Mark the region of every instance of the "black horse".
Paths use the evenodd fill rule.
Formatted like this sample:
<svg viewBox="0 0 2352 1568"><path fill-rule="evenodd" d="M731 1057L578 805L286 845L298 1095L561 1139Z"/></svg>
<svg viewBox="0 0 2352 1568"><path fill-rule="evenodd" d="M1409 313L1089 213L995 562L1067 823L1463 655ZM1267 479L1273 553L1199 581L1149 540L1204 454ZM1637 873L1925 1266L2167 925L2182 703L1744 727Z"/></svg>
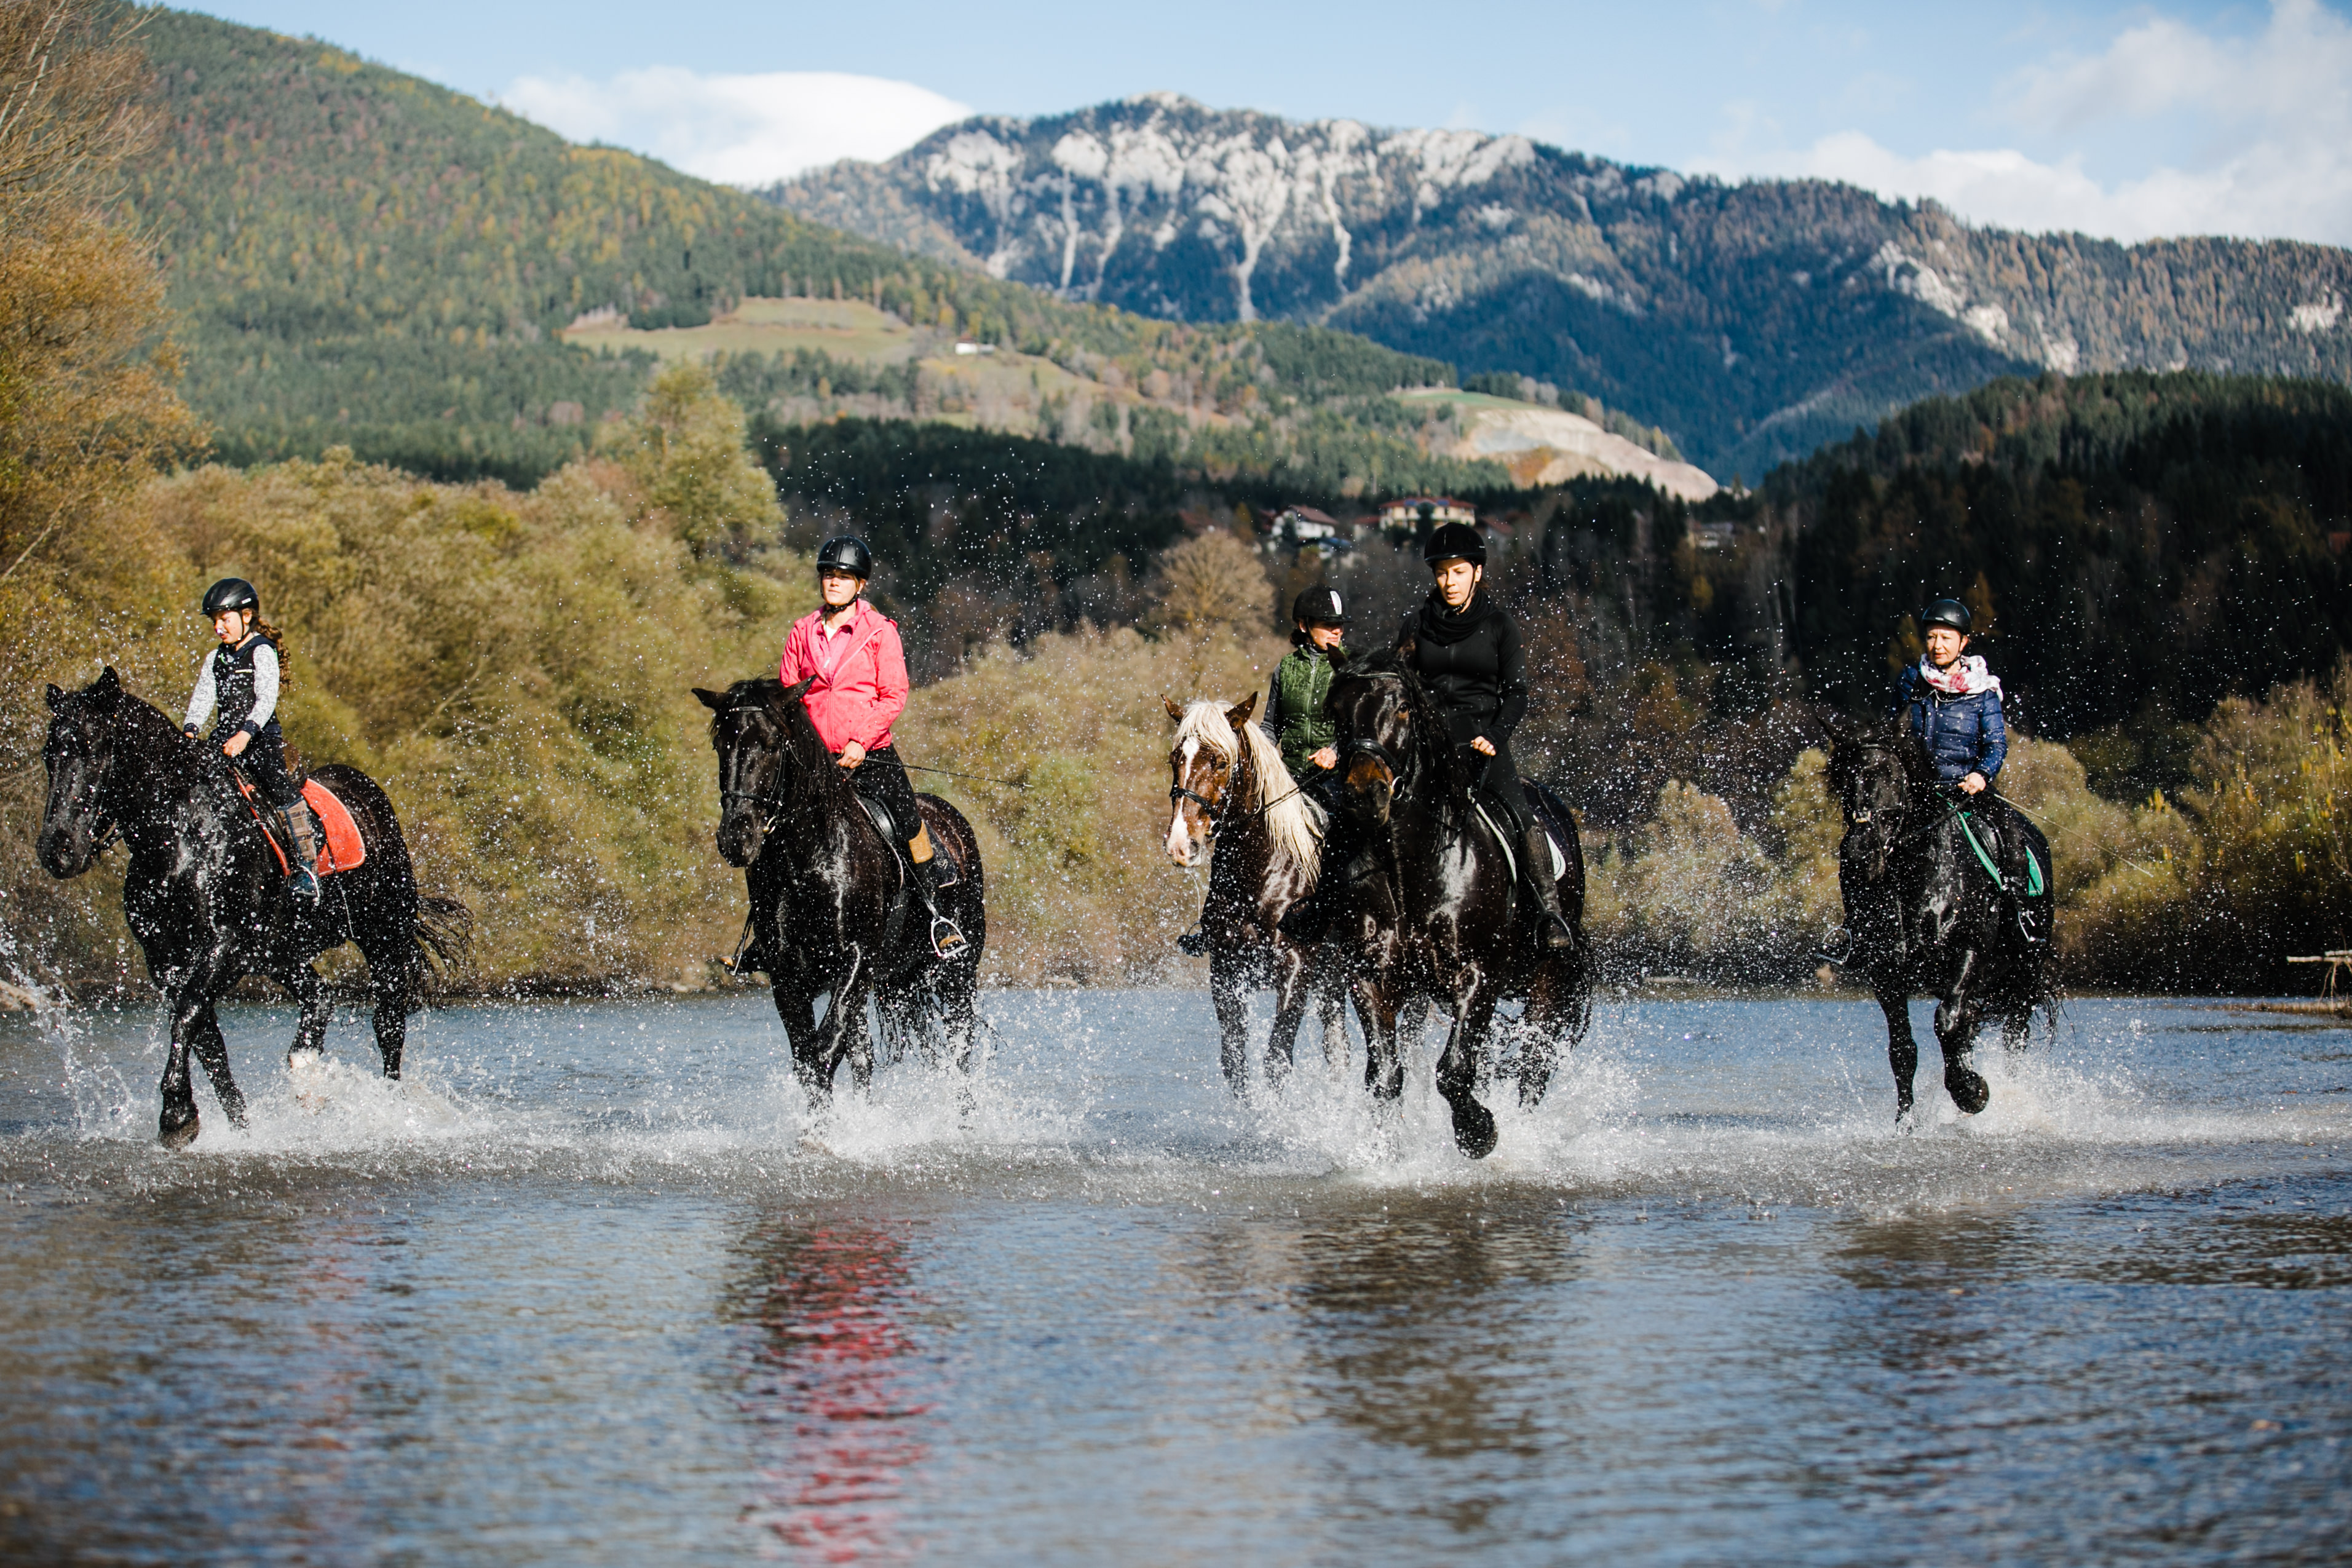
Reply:
<svg viewBox="0 0 2352 1568"><path fill-rule="evenodd" d="M1164 847L1172 863L1192 866L1205 841L1210 845L1209 886L1201 924L1209 942L1211 991L1220 1029L1220 1063L1229 1086L1238 1091L1246 1081L1246 995L1258 985L1273 986L1276 1010L1265 1056L1267 1077L1276 1081L1292 1068L1297 1035L1310 1000L1318 1006L1327 1059L1344 1058L1346 1041L1337 953L1333 946L1296 942L1279 930L1283 915L1312 891L1321 872L1321 813L1292 778L1275 742L1251 720L1255 694L1234 707L1200 700L1181 708L1163 696L1163 705L1179 725L1170 754L1171 813Z"/></svg>
<svg viewBox="0 0 2352 1568"><path fill-rule="evenodd" d="M1864 976L1885 1016L1899 1119L1913 1110L1917 1052L1909 1020L1910 998L1923 993L1938 999L1934 1026L1945 1060L1945 1087L1960 1112L1977 1114L1990 1102L1990 1088L1968 1063L1980 1026L1988 1018L2000 1024L2010 1045L2022 1044L2034 1012L2054 1007L2048 936L2053 900L2047 844L2022 816L1988 795L1972 800L1939 780L1919 738L1900 723L1860 724L1826 710L1818 716L1832 744L1827 776L1845 819L1839 862L1850 946L1842 963Z"/></svg>
<svg viewBox="0 0 2352 1568"><path fill-rule="evenodd" d="M365 847L362 863L326 879L318 905L299 908L285 889L280 863L216 747L187 737L161 711L125 690L112 667L78 692L47 688L51 721L44 751L48 792L37 851L41 866L61 879L84 873L118 833L128 850L123 911L154 982L171 1000L171 1047L162 1083L161 1140L170 1147L193 1142L200 1129L188 1061L191 1051L208 1073L224 1111L239 1126L247 1118L216 1015L217 999L246 974L268 976L297 1000L301 1015L289 1053L320 1050L333 1002L311 961L348 941L357 944L367 963L375 1037L386 1078L399 1078L408 1018L430 991L433 957L450 963L463 958L472 921L462 903L418 895L411 859L390 801L359 769L330 764L312 774L350 809Z"/></svg>
<svg viewBox="0 0 2352 1568"><path fill-rule="evenodd" d="M1494 1118L1475 1094L1489 1066L1489 1038L1496 1005L1507 999L1525 999L1517 1064L1518 1098L1525 1107L1540 1102L1562 1049L1580 1041L1590 1022L1591 991L1581 928L1585 871L1573 817L1557 798L1534 789L1567 862L1555 877L1564 914L1580 940L1569 952L1550 952L1540 942L1542 911L1518 885L1518 837L1501 808L1475 795L1469 770L1458 764L1448 727L1414 672L1387 658L1344 669L1331 689L1327 707L1338 728L1348 802L1390 865L1386 900L1358 899L1353 916L1357 1001L1368 1034L1368 1086L1382 1099L1402 1091L1402 1065L1396 1019L1419 996L1449 1005L1454 1019L1436 1068L1436 1088L1451 1107L1455 1142L1473 1159L1490 1153L1496 1139Z"/></svg>
<svg viewBox="0 0 2352 1568"><path fill-rule="evenodd" d="M958 922L969 943L952 961L939 960L930 944L928 918L906 888L898 848L877 826L816 731L803 701L808 681L792 687L768 678L738 681L722 694L697 689L693 694L714 712L710 736L718 757L722 806L717 845L728 864L746 868L753 939L764 960L801 1082L814 1102L824 1100L845 1057L861 1088L871 1079L874 1042L865 1025L868 997L877 1001L886 1032L894 1042L918 1039L933 1061L943 1055L933 1025L945 1032L945 1058L968 1072L977 1025L977 971L985 939L983 870L973 830L955 807L931 795L916 796L932 843L954 868L956 882L940 889L941 910ZM822 1026L814 1010L820 995L830 998Z"/></svg>

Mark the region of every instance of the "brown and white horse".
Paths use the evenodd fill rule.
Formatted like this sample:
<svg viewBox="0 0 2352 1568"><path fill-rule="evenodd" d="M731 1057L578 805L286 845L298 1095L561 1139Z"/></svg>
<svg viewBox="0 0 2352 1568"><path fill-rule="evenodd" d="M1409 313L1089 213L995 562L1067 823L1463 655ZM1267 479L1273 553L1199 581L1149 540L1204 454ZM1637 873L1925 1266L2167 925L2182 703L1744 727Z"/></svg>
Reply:
<svg viewBox="0 0 2352 1568"><path fill-rule="evenodd" d="M1271 985L1276 994L1276 1016L1266 1049L1265 1068L1270 1080L1285 1075L1293 1063L1296 1037L1309 999L1318 1003L1327 1059L1344 1059L1347 1047L1336 948L1305 945L1280 933L1283 915L1313 890L1319 877L1323 810L1293 781L1274 742L1250 718L1257 700L1255 694L1232 709L1204 699L1182 707L1162 699L1178 728L1170 755L1171 813L1164 847L1171 863L1189 868L1209 855L1209 887L1201 922L1209 944L1212 994L1221 1033L1220 1063L1230 1087L1238 1090L1246 1080L1246 995L1260 985Z"/></svg>

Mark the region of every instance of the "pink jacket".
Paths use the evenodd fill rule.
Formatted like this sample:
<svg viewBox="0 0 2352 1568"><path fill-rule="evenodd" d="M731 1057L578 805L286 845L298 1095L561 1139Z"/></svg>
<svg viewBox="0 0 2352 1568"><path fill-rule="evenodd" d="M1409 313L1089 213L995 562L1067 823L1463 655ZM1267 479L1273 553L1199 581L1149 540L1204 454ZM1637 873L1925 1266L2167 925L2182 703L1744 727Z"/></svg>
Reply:
<svg viewBox="0 0 2352 1568"><path fill-rule="evenodd" d="M780 663L780 679L787 687L814 677L803 701L824 746L837 754L854 739L869 752L891 744L891 724L905 709L910 684L897 624L860 598L850 618L836 632L824 631L820 612L812 612L793 625Z"/></svg>

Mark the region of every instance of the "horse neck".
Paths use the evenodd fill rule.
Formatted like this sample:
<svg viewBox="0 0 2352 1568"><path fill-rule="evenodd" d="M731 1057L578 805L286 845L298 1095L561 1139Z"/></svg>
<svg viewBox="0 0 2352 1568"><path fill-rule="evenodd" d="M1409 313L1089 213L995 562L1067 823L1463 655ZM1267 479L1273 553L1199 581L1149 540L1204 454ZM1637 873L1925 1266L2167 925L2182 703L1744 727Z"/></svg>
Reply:
<svg viewBox="0 0 2352 1568"><path fill-rule="evenodd" d="M803 715L800 723L787 722L783 727L782 766L787 777L779 804L778 825L805 817L822 825L846 819L857 808L853 786Z"/></svg>
<svg viewBox="0 0 2352 1568"><path fill-rule="evenodd" d="M1217 855L1230 855L1233 867L1253 877L1273 862L1275 847L1269 814L1257 808L1262 803L1256 797L1263 793L1246 738L1237 734L1227 816L1233 827L1218 832Z"/></svg>
<svg viewBox="0 0 2352 1568"><path fill-rule="evenodd" d="M169 817L191 798L207 773L201 742L187 742L160 712L142 700L126 696L123 706L110 721L112 755L100 803L110 819L128 835L136 837L140 830Z"/></svg>

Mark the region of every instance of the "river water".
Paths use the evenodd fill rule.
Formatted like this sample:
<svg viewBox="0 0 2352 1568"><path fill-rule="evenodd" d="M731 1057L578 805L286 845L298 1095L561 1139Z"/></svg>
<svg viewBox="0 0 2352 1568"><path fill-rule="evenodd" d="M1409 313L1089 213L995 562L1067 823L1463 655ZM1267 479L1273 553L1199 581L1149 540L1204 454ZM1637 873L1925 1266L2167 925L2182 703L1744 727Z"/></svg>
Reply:
<svg viewBox="0 0 2352 1568"><path fill-rule="evenodd" d="M403 1085L373 1079L364 1027L339 1019L325 1068L289 1075L289 1014L252 1007L226 1020L253 1123L233 1131L201 1088L205 1134L179 1154L153 1144L161 1026L146 1012L0 1028L0 1558L26 1561L617 1564L757 1561L1740 1563L2344 1561L2352 1554L2352 1029L2202 1003L2078 1000L2025 1056L1986 1051L1991 1109L1963 1121L1924 1071L1919 1125L1897 1131L1876 1010L1847 1002L1624 1002L1600 1007L1592 1034L1537 1113L1500 1107L1501 1148L1481 1165L1454 1152L1423 1047L1402 1105L1379 1112L1319 1060L1237 1104L1220 1083L1206 1000L1173 992L991 994L989 1056L973 1093L911 1061L818 1117L793 1089L765 998L459 1007L419 1018Z"/></svg>

